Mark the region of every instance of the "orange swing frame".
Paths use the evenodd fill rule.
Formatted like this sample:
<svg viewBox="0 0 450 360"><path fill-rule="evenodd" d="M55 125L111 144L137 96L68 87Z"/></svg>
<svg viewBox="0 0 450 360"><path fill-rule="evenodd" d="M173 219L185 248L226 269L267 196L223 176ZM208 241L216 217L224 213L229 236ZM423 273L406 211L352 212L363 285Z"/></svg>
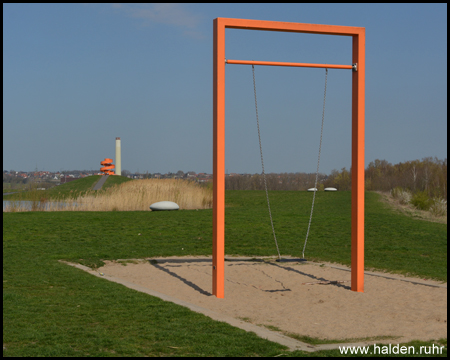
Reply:
<svg viewBox="0 0 450 360"><path fill-rule="evenodd" d="M213 272L212 293L218 298L224 298L225 215L225 64L244 64L325 68L352 69L352 154L351 227L351 291L364 292L364 171L365 95L365 28L356 27L280 22L270 21L222 18L216 18L213 22L213 35L214 39L213 50L213 256L212 260ZM225 60L225 28L270 31L292 32L316 34L352 36L352 65L312 64L259 61Z"/></svg>

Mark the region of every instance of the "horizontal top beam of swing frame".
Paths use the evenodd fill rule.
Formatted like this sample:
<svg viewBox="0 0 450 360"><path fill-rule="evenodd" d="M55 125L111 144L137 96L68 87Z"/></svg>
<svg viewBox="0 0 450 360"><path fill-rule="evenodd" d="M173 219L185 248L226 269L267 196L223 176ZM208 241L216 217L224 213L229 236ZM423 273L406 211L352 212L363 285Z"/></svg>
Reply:
<svg viewBox="0 0 450 360"><path fill-rule="evenodd" d="M260 20L236 19L234 18L219 18L216 19L219 25L231 29L255 30L287 32L294 32L314 34L329 35L352 36L357 36L365 33L365 28L361 27L340 26L334 25L311 24L303 23L296 23L272 21Z"/></svg>
<svg viewBox="0 0 450 360"><path fill-rule="evenodd" d="M318 68L341 69L352 69L355 67L352 65L326 64L322 64L300 63L282 62L260 61L235 60L234 60L226 60L225 62L228 64L252 65L276 66L302 67Z"/></svg>

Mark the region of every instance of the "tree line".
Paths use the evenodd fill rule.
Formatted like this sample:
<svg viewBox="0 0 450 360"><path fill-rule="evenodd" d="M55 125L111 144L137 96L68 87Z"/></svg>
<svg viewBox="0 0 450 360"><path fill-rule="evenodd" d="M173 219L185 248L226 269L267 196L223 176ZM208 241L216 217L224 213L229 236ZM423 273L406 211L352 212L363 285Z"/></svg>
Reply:
<svg viewBox="0 0 450 360"><path fill-rule="evenodd" d="M409 161L393 165L385 160L376 160L370 163L365 172L366 186L366 190L372 190L389 191L397 187L408 190L414 193L421 191L426 193L431 198L442 198L447 199L447 158L440 160L438 158L427 157L420 160Z"/></svg>
<svg viewBox="0 0 450 360"><path fill-rule="evenodd" d="M415 193L419 191L427 193L430 198L442 198L447 199L447 159L441 160L437 158L427 157L420 160L401 162L394 165L385 160L377 160L370 162L365 171L365 189L372 191L390 191L395 188L400 187ZM269 190L292 190L303 191L314 187L316 173L271 173L266 175L267 186ZM328 176L319 172L317 190L322 190L327 187L333 187L341 191L351 190L351 169L347 170L344 166L340 171L334 169ZM241 175L226 176L224 187L228 190L264 190L264 180L262 174L245 174Z"/></svg>
<svg viewBox="0 0 450 360"><path fill-rule="evenodd" d="M265 174L267 186L269 190L306 190L314 186L316 174L312 173L283 173L279 174L273 173ZM228 190L264 190L265 188L263 174L239 174L227 176L225 179L225 188ZM319 174L318 179L318 188L323 187L323 183L327 177L325 174Z"/></svg>

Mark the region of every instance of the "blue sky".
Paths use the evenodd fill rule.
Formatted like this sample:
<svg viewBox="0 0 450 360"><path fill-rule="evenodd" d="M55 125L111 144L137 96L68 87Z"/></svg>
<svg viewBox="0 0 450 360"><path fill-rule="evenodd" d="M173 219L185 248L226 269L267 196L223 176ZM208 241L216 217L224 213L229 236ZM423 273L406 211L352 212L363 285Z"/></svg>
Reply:
<svg viewBox="0 0 450 360"><path fill-rule="evenodd" d="M115 158L115 137L122 137L122 170L155 173L185 171L212 172L212 98L213 18L223 17L366 27L366 166L376 158L395 163L435 156L441 159L447 158L447 4L7 4L3 4L3 169L56 171L77 169L96 170L105 157ZM325 69L270 67L257 66L255 70L260 124L266 172L316 172L325 75ZM227 29L226 34L226 58L231 59L351 64L351 38L346 37ZM226 65L226 171L240 173L261 173L256 122L251 65ZM329 70L320 173L351 166L351 70Z"/></svg>

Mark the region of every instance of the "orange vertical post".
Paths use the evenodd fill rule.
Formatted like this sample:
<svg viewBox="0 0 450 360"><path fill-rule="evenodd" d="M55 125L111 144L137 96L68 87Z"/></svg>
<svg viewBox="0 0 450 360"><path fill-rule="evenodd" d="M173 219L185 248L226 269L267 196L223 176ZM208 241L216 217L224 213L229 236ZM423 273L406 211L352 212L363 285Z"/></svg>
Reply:
<svg viewBox="0 0 450 360"><path fill-rule="evenodd" d="M356 64L352 77L352 198L351 227L351 277L352 281L351 290L359 292L364 292L364 174L365 80L365 28L356 27L295 23L224 18L215 18L213 25L214 32L213 55L213 192L213 295L219 298L224 298L224 251L225 229L225 60L225 28L254 30L292 32L329 35L352 36L353 44L352 65L313 64L239 60L227 60L231 64L256 64L261 65L284 66L321 67L351 69Z"/></svg>
<svg viewBox="0 0 450 360"><path fill-rule="evenodd" d="M365 166L364 160L365 146L365 31L363 28L358 35L353 35L353 63L357 65L357 69L352 73L352 205L351 216L352 220L351 237L351 290L358 292L364 292L364 203L364 192L365 188L364 184Z"/></svg>
<svg viewBox="0 0 450 360"><path fill-rule="evenodd" d="M225 28L220 19L214 19L213 28L213 36L214 40L213 49L213 123L213 226L213 259L212 263L213 283L213 294L218 298L224 298L224 268L225 224Z"/></svg>

